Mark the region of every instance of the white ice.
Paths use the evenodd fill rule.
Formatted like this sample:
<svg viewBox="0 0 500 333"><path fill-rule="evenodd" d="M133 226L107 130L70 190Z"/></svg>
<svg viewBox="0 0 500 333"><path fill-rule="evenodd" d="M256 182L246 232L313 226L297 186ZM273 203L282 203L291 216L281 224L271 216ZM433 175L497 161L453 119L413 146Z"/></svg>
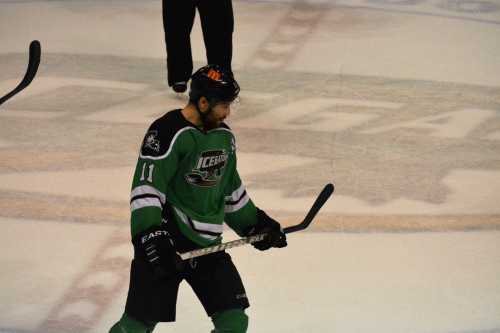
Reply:
<svg viewBox="0 0 500 333"><path fill-rule="evenodd" d="M278 0L260 1L242 0L233 2L235 17L233 68L242 89L238 112L227 121L237 138L239 172L254 203L286 226L301 221L325 183L334 183L335 192L307 231L288 235L289 247L261 253L249 246L230 250L251 301L249 332L499 333L500 325L500 2L496 0ZM165 112L185 105L187 97L180 101L167 85L161 7L159 0L47 1L0 0L0 96L18 85L26 70L30 41L41 41L42 57L39 72L30 86L0 107L0 333L107 332L123 313L127 292L129 263L132 257L128 220L130 185L140 142L149 124ZM211 332L211 323L193 292L183 283L180 291L176 323L160 323L154 332ZM193 56L197 67L207 62L198 17L192 32ZM226 229L225 242L238 236Z"/></svg>

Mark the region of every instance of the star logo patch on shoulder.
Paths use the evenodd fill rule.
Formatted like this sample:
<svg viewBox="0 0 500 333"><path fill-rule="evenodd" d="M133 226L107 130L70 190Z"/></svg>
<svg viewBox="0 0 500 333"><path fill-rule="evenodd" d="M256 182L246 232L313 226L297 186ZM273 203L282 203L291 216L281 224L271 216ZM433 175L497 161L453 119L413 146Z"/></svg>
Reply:
<svg viewBox="0 0 500 333"><path fill-rule="evenodd" d="M160 141L155 139L155 138L157 135L157 131L149 131L146 136L144 147L153 149L154 151L159 152L160 150Z"/></svg>

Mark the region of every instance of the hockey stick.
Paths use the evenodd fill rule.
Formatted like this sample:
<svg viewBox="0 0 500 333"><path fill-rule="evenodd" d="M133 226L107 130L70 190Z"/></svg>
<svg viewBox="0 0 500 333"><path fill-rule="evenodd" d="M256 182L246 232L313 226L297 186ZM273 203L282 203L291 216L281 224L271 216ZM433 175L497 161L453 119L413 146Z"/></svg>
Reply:
<svg viewBox="0 0 500 333"><path fill-rule="evenodd" d="M267 234L259 234L257 235L243 238L233 241L210 247L195 250L180 254L180 257L184 260L202 256L211 253L217 252L244 245L253 243L262 240ZM306 229L311 223L314 218L321 208L326 202L334 191L334 186L328 183L322 191L303 221L297 225L289 227L283 229L284 233L286 234Z"/></svg>
<svg viewBox="0 0 500 333"><path fill-rule="evenodd" d="M30 43L29 52L29 62L27 71L23 79L19 85L13 90L5 96L0 98L0 105L27 87L31 83L37 72L39 66L41 55L41 46L39 41L35 40Z"/></svg>

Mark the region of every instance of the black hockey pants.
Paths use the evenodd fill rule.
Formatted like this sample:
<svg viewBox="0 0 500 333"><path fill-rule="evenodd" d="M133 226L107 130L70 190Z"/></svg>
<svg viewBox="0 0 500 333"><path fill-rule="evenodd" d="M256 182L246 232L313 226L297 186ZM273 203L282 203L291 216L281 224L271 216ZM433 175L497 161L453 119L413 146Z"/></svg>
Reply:
<svg viewBox="0 0 500 333"><path fill-rule="evenodd" d="M206 52L207 60L207 64L216 64L224 68L232 73L231 63L232 57L232 36L234 28L234 20L231 0L162 0L163 12L163 19L167 56L168 83L170 87L177 82L188 82L193 71L193 65L190 36L194 22L196 10L199 12Z"/></svg>

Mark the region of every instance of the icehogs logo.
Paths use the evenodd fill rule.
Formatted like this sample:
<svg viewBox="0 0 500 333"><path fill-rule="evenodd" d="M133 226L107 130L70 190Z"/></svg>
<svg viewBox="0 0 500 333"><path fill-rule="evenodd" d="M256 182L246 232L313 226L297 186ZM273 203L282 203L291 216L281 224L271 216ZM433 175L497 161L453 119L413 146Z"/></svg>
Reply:
<svg viewBox="0 0 500 333"><path fill-rule="evenodd" d="M186 180L191 184L204 187L210 187L215 185L222 179L229 156L225 149L221 149L202 152L201 156L198 156L197 164L193 171L197 171L200 173L193 173L185 174ZM224 172L220 170L224 168Z"/></svg>
<svg viewBox="0 0 500 333"><path fill-rule="evenodd" d="M157 131L150 131L147 133L146 140L144 147L147 147L152 149L156 151L157 152L159 152L160 148L160 141L155 139L155 138L157 135Z"/></svg>

